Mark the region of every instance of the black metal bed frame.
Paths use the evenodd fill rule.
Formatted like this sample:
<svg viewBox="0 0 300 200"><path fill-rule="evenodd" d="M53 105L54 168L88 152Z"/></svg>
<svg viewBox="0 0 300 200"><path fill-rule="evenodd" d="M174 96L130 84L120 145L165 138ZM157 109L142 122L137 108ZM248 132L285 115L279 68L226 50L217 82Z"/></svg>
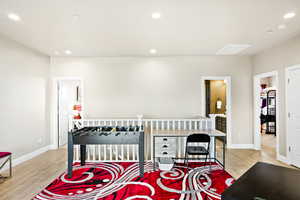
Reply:
<svg viewBox="0 0 300 200"><path fill-rule="evenodd" d="M261 110L261 115L260 117L261 121L261 125L266 124L266 134L273 134L276 136L276 115L276 109L277 104L276 99L276 90L269 90L267 93L266 101L267 113L268 114L264 115ZM272 98L274 101L274 105L271 106ZM261 131L262 133L263 129L261 126ZM272 122L272 126L271 124Z"/></svg>

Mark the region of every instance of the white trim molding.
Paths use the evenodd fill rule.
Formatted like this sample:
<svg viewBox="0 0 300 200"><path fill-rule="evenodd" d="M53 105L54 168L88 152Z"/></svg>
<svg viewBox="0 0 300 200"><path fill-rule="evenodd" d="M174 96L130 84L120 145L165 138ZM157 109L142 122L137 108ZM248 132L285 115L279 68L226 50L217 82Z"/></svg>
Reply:
<svg viewBox="0 0 300 200"><path fill-rule="evenodd" d="M273 72L269 72L255 75L253 79L253 103L254 101L253 110L253 117L254 127L253 131L254 143L254 149L257 150L261 150L261 143L260 122L260 89L261 91L260 84L260 79L268 77L275 77L276 91L276 122L277 120L276 127L276 151L278 155L279 149L280 128L279 118L280 112L279 114L280 108L280 100L279 96L280 96L278 75L278 71L271 71Z"/></svg>
<svg viewBox="0 0 300 200"><path fill-rule="evenodd" d="M231 149L254 149L254 144L231 144L230 147L227 148Z"/></svg>
<svg viewBox="0 0 300 200"><path fill-rule="evenodd" d="M43 147L27 154L21 156L17 158L12 160L12 167L14 167L26 161L33 159L35 157L40 155L41 154L46 152L52 148L52 146L50 145ZM8 166L4 167L1 171L4 171L8 169Z"/></svg>
<svg viewBox="0 0 300 200"><path fill-rule="evenodd" d="M226 109L227 127L227 132L226 136L227 142L227 147L230 148L232 144L231 145L232 139L232 108L231 104L232 104L231 98L232 100L231 87L232 87L231 80L231 76L204 76L202 77L201 78L201 104L202 102L201 112L202 116L205 116L206 112L205 114L205 80L222 80L226 81L227 86L226 89L226 104L227 102Z"/></svg>
<svg viewBox="0 0 300 200"><path fill-rule="evenodd" d="M84 87L83 82L84 82L83 78L79 77L53 77L51 81L51 99L50 118L50 123L51 145L51 149L57 149L59 148L59 144L58 139L59 138L58 133L58 87L58 82L64 80L77 80L81 82L81 88L82 100L81 98L82 104L82 117L84 114Z"/></svg>
<svg viewBox="0 0 300 200"><path fill-rule="evenodd" d="M286 157L278 154L277 156L277 160L289 165L291 164L290 160Z"/></svg>
<svg viewBox="0 0 300 200"><path fill-rule="evenodd" d="M49 150L56 150L57 148L58 147L54 144L50 144L52 145L49 145Z"/></svg>

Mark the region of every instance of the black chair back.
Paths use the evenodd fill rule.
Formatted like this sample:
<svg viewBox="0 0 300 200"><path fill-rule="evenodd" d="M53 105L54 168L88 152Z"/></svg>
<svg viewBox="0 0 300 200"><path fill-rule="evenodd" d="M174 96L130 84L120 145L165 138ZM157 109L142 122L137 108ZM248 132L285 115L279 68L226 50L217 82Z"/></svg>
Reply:
<svg viewBox="0 0 300 200"><path fill-rule="evenodd" d="M187 137L187 143L210 143L210 136L208 134L204 134L199 133L195 134L192 134Z"/></svg>

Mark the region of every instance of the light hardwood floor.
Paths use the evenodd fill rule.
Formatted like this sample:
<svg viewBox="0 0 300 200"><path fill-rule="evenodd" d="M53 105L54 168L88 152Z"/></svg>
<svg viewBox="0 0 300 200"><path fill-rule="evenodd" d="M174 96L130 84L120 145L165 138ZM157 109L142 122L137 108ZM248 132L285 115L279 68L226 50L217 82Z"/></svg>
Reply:
<svg viewBox="0 0 300 200"><path fill-rule="evenodd" d="M66 159L67 161L66 149L62 148L63 149L49 151L38 156L33 159L23 163L13 168L13 177L0 184L0 200L29 200L37 193L50 183L63 172L66 168ZM288 166L280 162L275 160L273 153L268 150L261 151L249 150L235 150L231 149L226 151L226 155L227 157L226 162L227 164L226 169L233 177L237 178L240 176L258 161L261 161L283 166Z"/></svg>

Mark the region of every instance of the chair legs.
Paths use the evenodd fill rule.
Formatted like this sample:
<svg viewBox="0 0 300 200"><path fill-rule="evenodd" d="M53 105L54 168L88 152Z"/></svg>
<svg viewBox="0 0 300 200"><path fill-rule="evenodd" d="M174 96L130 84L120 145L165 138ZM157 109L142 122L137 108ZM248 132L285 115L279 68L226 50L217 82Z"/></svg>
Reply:
<svg viewBox="0 0 300 200"><path fill-rule="evenodd" d="M10 155L9 158L9 177L12 177L12 155Z"/></svg>
<svg viewBox="0 0 300 200"><path fill-rule="evenodd" d="M208 156L209 162L209 172L211 172L211 157L209 152Z"/></svg>
<svg viewBox="0 0 300 200"><path fill-rule="evenodd" d="M208 153L207 155L206 153L205 158L204 166L206 166L207 162Z"/></svg>
<svg viewBox="0 0 300 200"><path fill-rule="evenodd" d="M211 159L210 154L206 154L205 156L205 160L203 166L206 166L209 162L210 172L211 170ZM184 164L184 165L186 168L187 170L189 165L188 159L189 161L187 153L185 153Z"/></svg>
<svg viewBox="0 0 300 200"><path fill-rule="evenodd" d="M211 171L211 160L210 151L209 153L205 155L205 160L203 166L206 166L208 162L209 164L209 171ZM184 164L185 167L187 171L188 170L189 164L188 159L189 161L188 156L188 155L185 151Z"/></svg>
<svg viewBox="0 0 300 200"><path fill-rule="evenodd" d="M185 153L184 166L185 166L187 171L188 171L188 159L186 151Z"/></svg>

